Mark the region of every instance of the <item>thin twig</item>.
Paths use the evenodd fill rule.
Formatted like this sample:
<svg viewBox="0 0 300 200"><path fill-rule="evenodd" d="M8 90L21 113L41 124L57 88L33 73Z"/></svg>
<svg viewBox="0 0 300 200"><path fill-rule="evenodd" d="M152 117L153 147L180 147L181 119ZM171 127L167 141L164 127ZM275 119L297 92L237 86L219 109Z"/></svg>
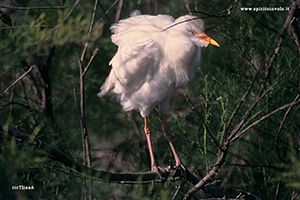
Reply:
<svg viewBox="0 0 300 200"><path fill-rule="evenodd" d="M230 144L233 140L232 139L237 137L237 136L241 136L241 132L237 135L236 134L244 124L251 113L254 109L260 99L273 89L277 83L281 81L281 79L274 84L270 87L264 92L262 92L265 85L264 84L255 101L241 118L240 122L235 126L230 135L226 139L224 143L223 150L217 160L214 166L201 181L200 181L185 194L184 200L187 200L191 198L195 192L202 188L205 184L210 182L218 173L221 167L224 163L230 146ZM267 73L265 77L267 80L268 74L276 58L282 44L283 40L279 39L279 40L273 50L272 49L273 54L270 54L270 58L267 69ZM294 103L292 103L281 107L268 114L264 116L259 120L256 121L256 123L259 123L273 114L289 106ZM288 15L283 29L286 29L286 24L290 22L292 15L295 9L295 2L291 4L293 8L290 11ZM244 129L245 132L256 124L251 125L247 127L248 129ZM282 30L281 38L283 38L284 33L286 33L286 30ZM252 88L251 86L246 92L247 96ZM227 132L230 123L227 123ZM300 103L300 101L298 101L293 104ZM244 101L240 101L241 104ZM239 110L239 104L237 108ZM229 120L233 119L230 118Z"/></svg>
<svg viewBox="0 0 300 200"><path fill-rule="evenodd" d="M94 52L89 61L87 65L82 74L84 77L87 71L91 65L91 64L95 57L99 49L97 47L94 51Z"/></svg>
<svg viewBox="0 0 300 200"><path fill-rule="evenodd" d="M243 164L231 163L227 163L223 165L228 166L233 166L244 167L255 168L259 168L257 167L262 168L267 168L274 169L279 171L283 171L285 169L283 168L270 165L266 164L268 165L256 165L252 164L254 165L248 164Z"/></svg>
<svg viewBox="0 0 300 200"><path fill-rule="evenodd" d="M250 85L242 97L239 101L235 109L232 113L227 122L225 129L225 138L227 137L229 130L229 128L232 122L241 106L245 101L245 100L248 96L254 85L254 84L257 80L262 69L262 66L264 65L261 65L258 71L257 71L255 76L252 81Z"/></svg>
<svg viewBox="0 0 300 200"><path fill-rule="evenodd" d="M26 10L41 9L58 9L69 8L69 6L49 6L33 7L19 7L5 6L1 5L3 6L0 6L0 8L4 8L14 10Z"/></svg>
<svg viewBox="0 0 300 200"><path fill-rule="evenodd" d="M293 101L293 102L282 106L263 116L262 117L251 124L244 129L238 134L229 141L232 142L238 138L242 137L242 136L254 126L258 124L264 120L268 118L272 115L288 107L290 107L299 103L300 103L300 100L296 101Z"/></svg>
<svg viewBox="0 0 300 200"><path fill-rule="evenodd" d="M281 183L280 180L277 184L276 189L275 196L276 194L275 199L275 200L279 200L280 192Z"/></svg>
<svg viewBox="0 0 300 200"><path fill-rule="evenodd" d="M97 24L101 23L106 15L110 12L117 3L119 0L115 0L114 2L110 7L98 21Z"/></svg>
<svg viewBox="0 0 300 200"><path fill-rule="evenodd" d="M14 29L19 28L28 29L32 27L30 26L9 26L7 27L1 27L1 30L10 29ZM55 26L39 26L39 28L42 28L40 29L45 28L55 28Z"/></svg>
<svg viewBox="0 0 300 200"><path fill-rule="evenodd" d="M176 192L175 193L172 198L172 200L175 200L178 195L181 188L184 187L185 183L185 181L183 181L177 188Z"/></svg>
<svg viewBox="0 0 300 200"><path fill-rule="evenodd" d="M119 21L122 8L123 4L123 0L119 0L119 2L115 16L115 23L117 23Z"/></svg>
<svg viewBox="0 0 300 200"><path fill-rule="evenodd" d="M226 125L225 128L225 138L227 137L229 130L229 128L238 111L241 107L241 106L245 101L245 100L248 96L253 88L255 83L259 77L264 65L265 64L262 64L257 71L250 85L247 89L243 96L242 97L239 101L235 109L232 113L228 120ZM248 63L251 67L251 68L255 68L255 66L253 64L250 59L248 59L244 52L243 53L241 46L240 48L237 42L238 41L236 41L232 39L232 40L235 44L235 48L242 54L243 58L245 58ZM227 30L229 33L229 30L225 23L224 23Z"/></svg>
<svg viewBox="0 0 300 200"><path fill-rule="evenodd" d="M18 105L19 105L28 109L32 108L31 107L22 103L18 102L10 101L9 102L2 104L0 104L0 111L4 109L6 107L10 105L15 105L13 104Z"/></svg>
<svg viewBox="0 0 300 200"><path fill-rule="evenodd" d="M275 45L275 46L266 59L266 61L269 61L267 66L265 74L263 78L263 82L261 86L261 92L259 93L262 93L262 91L267 81L271 71L273 67L273 65L281 48L284 38L285 35L290 24L297 5L296 2L292 2L291 4L291 8L287 16L284 26L280 32L279 33L279 37Z"/></svg>
<svg viewBox="0 0 300 200"><path fill-rule="evenodd" d="M84 58L88 45L88 44L92 30L93 24L94 26L94 21L97 8L98 0L95 0L94 10L93 11L92 18L89 29L86 43L85 44L84 49L81 56L81 61L82 63Z"/></svg>
<svg viewBox="0 0 300 200"><path fill-rule="evenodd" d="M188 3L188 0L183 0L184 2L184 4L187 10L189 15L192 15L192 13Z"/></svg>
<svg viewBox="0 0 300 200"><path fill-rule="evenodd" d="M286 32L288 25L291 20L291 16L292 16L295 9L295 4L292 3L293 8L290 11L288 15L283 28L280 32L280 37L266 60L267 61L268 61L267 67L261 88L260 92L257 96L256 100L261 99L264 87L265 87L266 81L269 76L271 70L277 56L281 48L283 42L283 38ZM230 124L231 124L234 117L239 109L241 105L245 100L245 99L249 94L251 90L253 87L254 83L257 79L264 64L262 64L248 89L244 95L239 102L236 108L233 112L229 119L225 129L225 134L227 135ZM230 138L231 138L236 134L247 119L253 110L256 105L257 105L258 101L255 101L252 105L242 117L239 122L234 128L234 129L231 133Z"/></svg>
<svg viewBox="0 0 300 200"><path fill-rule="evenodd" d="M29 73L37 66L35 65L33 66L32 66L22 75L16 80L6 89L4 91L0 96L0 98L8 93L11 89L12 88L21 80Z"/></svg>
<svg viewBox="0 0 300 200"><path fill-rule="evenodd" d="M224 151L224 150L219 143L213 134L210 128L207 124L204 119L203 120L200 114L195 107L191 101L188 95L186 94L185 96L187 100L190 104L191 105L191 109L196 113L203 125L205 127L209 134L211 138L216 145L219 149L219 150Z"/></svg>
<svg viewBox="0 0 300 200"><path fill-rule="evenodd" d="M221 14L227 12L227 15L230 16L231 14L231 10L233 9L233 5L237 3L239 0L234 0L231 4L227 9L220 12L219 14Z"/></svg>
<svg viewBox="0 0 300 200"><path fill-rule="evenodd" d="M85 105L84 99L85 101L84 94L84 77L92 62L98 50L98 48L97 47L88 64L84 69L83 67L83 63L84 57L86 53L90 37L93 27L97 8L98 0L95 0L93 12L91 21L88 33L87 38L80 60L78 61L79 65L80 75L80 122L82 134L83 150L83 160L85 165L86 163L86 158L87 160L87 166L91 168L91 161L92 163L91 154L91 150L89 142L89 138L86 125L85 116ZM84 199L85 199L87 194L86 192L86 188L88 184L89 188L88 186L89 195L89 199L92 200L92 188L93 182L90 180L84 179L83 182L83 188L82 190Z"/></svg>
<svg viewBox="0 0 300 200"><path fill-rule="evenodd" d="M80 72L80 124L82 135L83 156L83 165L86 165L87 167L91 167L91 153L90 149L89 140L86 123L85 118L85 104L84 99L85 101L84 82L83 67L83 63L82 61L78 59L78 63ZM85 199L86 199L87 192L87 189L86 189L89 182L87 179L84 179L83 181L82 192L82 198ZM91 198L91 187L89 187L90 195Z"/></svg>
<svg viewBox="0 0 300 200"><path fill-rule="evenodd" d="M286 75L282 77L272 85L262 94L256 97L255 101L252 104L242 117L241 117L239 122L234 128L231 132L230 136L228 136L229 141L231 142L233 137L235 137L236 134L241 128L245 123L252 112L256 106L264 96L265 96L277 86L288 74L286 74Z"/></svg>
<svg viewBox="0 0 300 200"><path fill-rule="evenodd" d="M285 163L286 162L281 156L279 152L279 145L278 147L279 136L280 132L283 127L283 126L288 114L290 111L293 105L291 105L288 109L284 116L284 118L282 120L278 130L276 134L275 141L275 145L277 154L280 160ZM294 100L293 103L297 101L299 97L299 93Z"/></svg>
<svg viewBox="0 0 300 200"><path fill-rule="evenodd" d="M210 183L210 182L214 176L215 177L218 173L221 167L225 161L225 159L227 154L228 146L229 148L229 144L228 142L225 146L224 152L221 152L221 153L214 166L207 174L207 175L202 178L195 186L188 190L188 191L185 195L183 199L184 200L189 200L195 192L196 192L200 189L204 187L205 184ZM221 197L223 197L222 195Z"/></svg>
<svg viewBox="0 0 300 200"><path fill-rule="evenodd" d="M101 180L105 180L110 182L131 181L136 182L141 181L152 181L158 178L157 172L149 172L127 173L114 173L102 170L96 170L87 166L82 164L75 161L70 157L46 143L42 142L39 138L32 138L31 135L20 132L9 128L0 124L0 131L16 137L24 141L32 141L31 144L38 148L47 152L49 157L79 172L79 173L83 173L96 179Z"/></svg>
<svg viewBox="0 0 300 200"><path fill-rule="evenodd" d="M90 156L90 150L88 142L88 137L86 124L85 117L85 110L84 97L85 99L84 84L83 68L83 64L78 58L78 62L80 73L80 113L80 123L82 134L83 155L83 164L89 166L90 166L91 163L89 162L91 161Z"/></svg>
<svg viewBox="0 0 300 200"><path fill-rule="evenodd" d="M68 19L71 14L75 9L79 3L80 1L81 0L77 0L74 4L73 6L62 21L63 24L67 19ZM43 40L45 38L46 38L59 28L60 24L57 25L43 37L39 40L37 42L33 43L33 45L37 44Z"/></svg>
<svg viewBox="0 0 300 200"><path fill-rule="evenodd" d="M300 18L298 17L294 17L291 24L291 28L293 35L295 39L295 42L297 46L299 54L300 54ZM300 6L299 8L300 4L298 0L298 6L296 8L297 12L300 12Z"/></svg>
<svg viewBox="0 0 300 200"><path fill-rule="evenodd" d="M99 169L97 170L77 162L67 155L60 151L54 148L50 145L42 141L37 137L32 138L32 135L26 134L9 128L0 124L0 132L7 133L23 141L35 146L35 148L42 150L46 153L48 157L61 163L75 170L80 173L80 176L94 180L104 180L108 182L113 182L125 184L135 184L137 183L152 184L154 180L156 182L162 182L162 180L158 179L159 177L157 173L152 171L144 172L135 172L115 173ZM172 180L177 181L183 178L187 181L193 184L198 183L201 179L182 166L178 169L174 167L169 166L159 171L164 180L168 180L168 177L172 176ZM213 186L210 185L202 187L203 191L215 197L223 197L224 194L213 187Z"/></svg>

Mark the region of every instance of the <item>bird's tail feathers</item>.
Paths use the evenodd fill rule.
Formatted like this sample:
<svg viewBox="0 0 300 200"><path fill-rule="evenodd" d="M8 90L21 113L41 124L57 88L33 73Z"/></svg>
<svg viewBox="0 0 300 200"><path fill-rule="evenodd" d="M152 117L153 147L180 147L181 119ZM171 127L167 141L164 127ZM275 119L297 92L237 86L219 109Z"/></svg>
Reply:
<svg viewBox="0 0 300 200"><path fill-rule="evenodd" d="M101 85L100 91L97 95L100 97L101 97L107 94L108 93L109 93L113 90L114 86L115 85L113 80L111 79L114 79L110 76L112 76L111 72L109 75L102 86Z"/></svg>

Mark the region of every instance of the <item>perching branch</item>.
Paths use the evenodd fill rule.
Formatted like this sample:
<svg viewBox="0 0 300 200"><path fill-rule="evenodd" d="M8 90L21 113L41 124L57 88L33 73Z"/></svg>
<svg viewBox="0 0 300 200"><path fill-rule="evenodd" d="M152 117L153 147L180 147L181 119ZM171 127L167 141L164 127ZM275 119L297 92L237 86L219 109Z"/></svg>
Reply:
<svg viewBox="0 0 300 200"><path fill-rule="evenodd" d="M32 137L31 135L20 132L9 128L0 124L0 132L8 133L10 135L14 136L19 139L30 144L34 145L34 147L45 152L48 156L48 157L61 163L75 170L80 173L82 177L86 176L90 179L97 180L103 180L109 182L132 184L140 183L149 184L153 183L153 181L158 182L163 182L159 178L158 174L152 171L144 172L138 172L116 173L110 172L103 170L97 170L77 162L62 152L54 148L50 145L42 141L36 137ZM163 179L167 181L168 177L172 177L172 180L175 181L183 179L188 182L192 183L194 185L200 181L201 179L192 173L183 166L181 166L178 168L170 167L170 166L160 171L160 174ZM224 195L213 187L209 185L202 187L203 191L215 197L223 197Z"/></svg>
<svg viewBox="0 0 300 200"><path fill-rule="evenodd" d="M101 180L105 180L109 182L113 182L132 181L132 182L137 181L151 181L157 179L158 175L154 172L131 173L114 173L102 170L97 170L93 169L75 161L71 158L65 154L58 150L54 148L50 145L41 141L41 140L28 134L23 133L9 128L0 124L0 131L16 137L16 138L20 139L25 142L29 142L37 148L47 153L50 158L59 162L75 170L80 173L84 174L95 179Z"/></svg>

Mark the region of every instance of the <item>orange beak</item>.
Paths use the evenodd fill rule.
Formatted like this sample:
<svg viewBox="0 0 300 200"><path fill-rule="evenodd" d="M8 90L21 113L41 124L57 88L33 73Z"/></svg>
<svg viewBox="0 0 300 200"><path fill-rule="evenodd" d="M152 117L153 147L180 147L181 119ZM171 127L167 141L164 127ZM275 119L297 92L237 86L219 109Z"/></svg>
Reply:
<svg viewBox="0 0 300 200"><path fill-rule="evenodd" d="M207 34L201 33L199 33L195 35L197 37L202 40L204 40L204 41L209 43L218 47L220 47L220 45L214 40L206 35Z"/></svg>

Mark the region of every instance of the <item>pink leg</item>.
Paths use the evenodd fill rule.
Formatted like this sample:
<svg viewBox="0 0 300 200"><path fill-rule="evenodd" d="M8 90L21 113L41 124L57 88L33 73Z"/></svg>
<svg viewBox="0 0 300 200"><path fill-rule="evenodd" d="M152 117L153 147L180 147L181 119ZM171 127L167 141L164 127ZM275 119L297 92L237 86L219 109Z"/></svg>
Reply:
<svg viewBox="0 0 300 200"><path fill-rule="evenodd" d="M181 162L178 156L172 143L168 135L167 136L166 120L166 116L164 113L162 116L162 128L164 135L168 142L170 146L172 151L175 158L176 166L180 166L181 164Z"/></svg>
<svg viewBox="0 0 300 200"><path fill-rule="evenodd" d="M158 172L158 169L155 162L152 146L150 135L150 132L147 121L147 117L144 117L145 125L145 127L144 128L147 139L148 146L151 160L151 170L157 172Z"/></svg>

